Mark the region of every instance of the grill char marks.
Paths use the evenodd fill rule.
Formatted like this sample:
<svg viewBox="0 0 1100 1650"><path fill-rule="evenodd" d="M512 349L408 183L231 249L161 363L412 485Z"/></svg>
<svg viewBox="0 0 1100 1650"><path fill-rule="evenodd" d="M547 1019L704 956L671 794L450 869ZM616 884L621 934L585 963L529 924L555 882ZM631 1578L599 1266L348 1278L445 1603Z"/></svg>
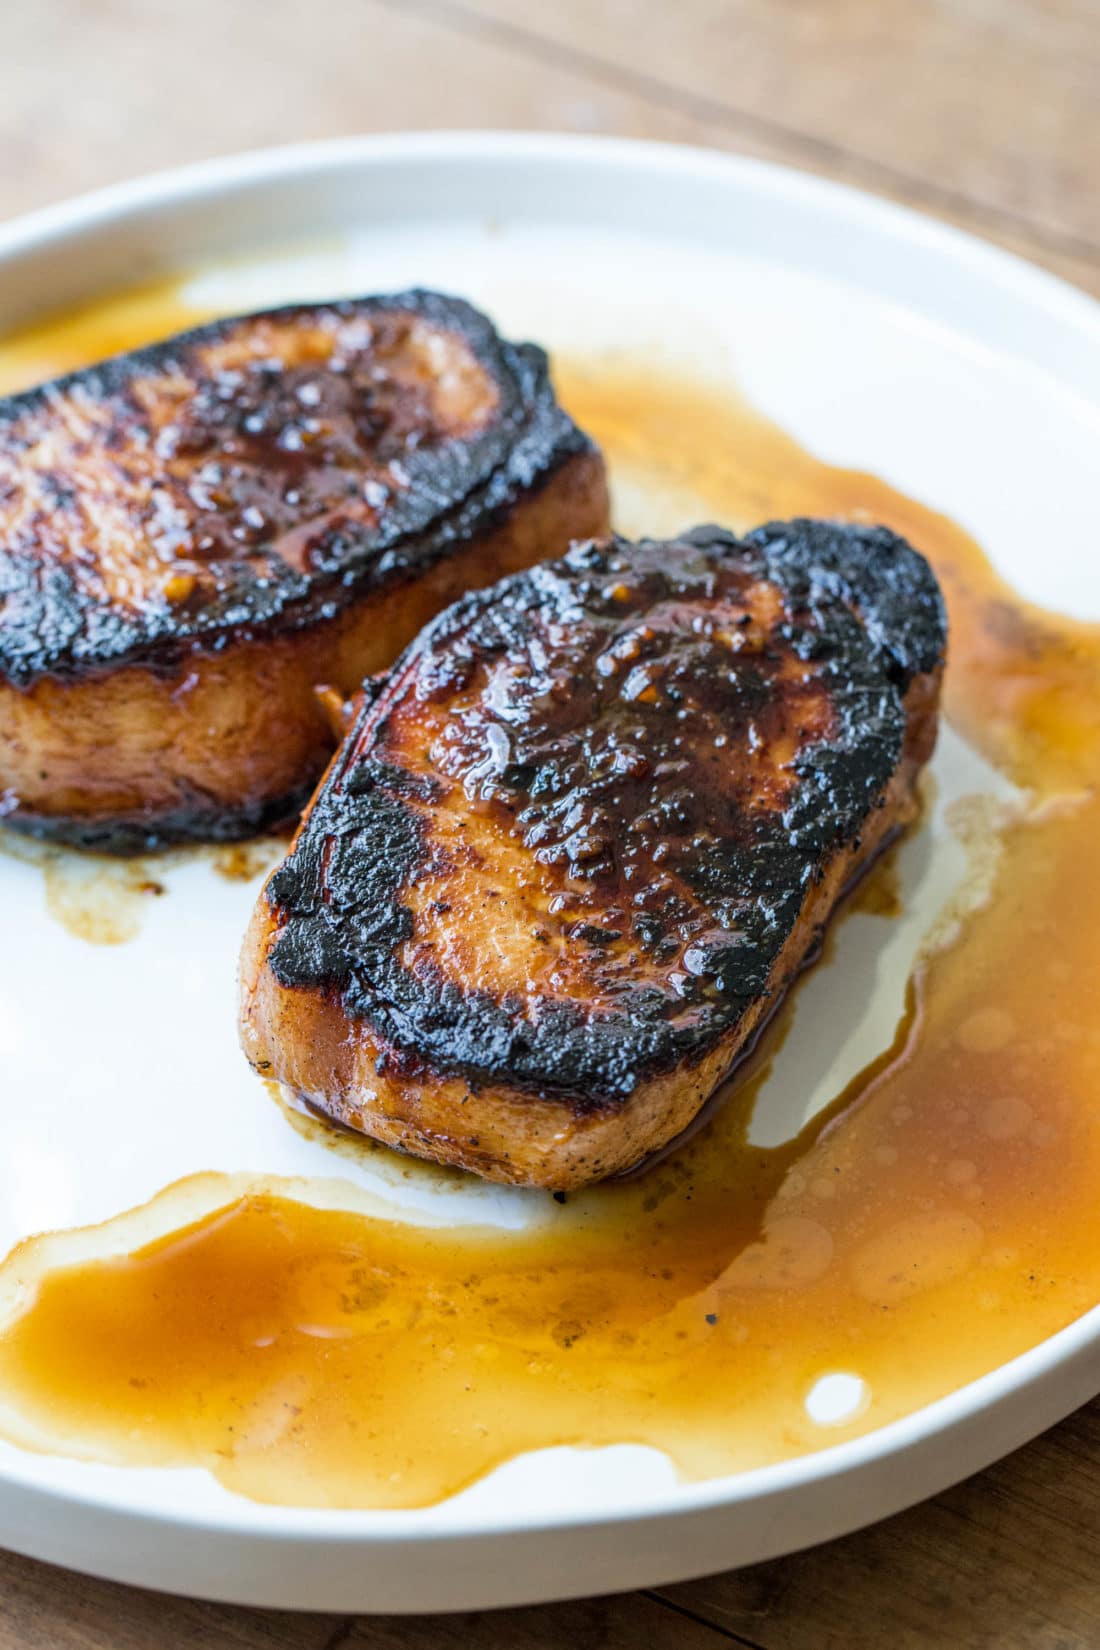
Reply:
<svg viewBox="0 0 1100 1650"><path fill-rule="evenodd" d="M457 604L427 629L364 703L283 865L270 880L246 940L242 967L244 1047L254 1063L336 1118L408 1149L507 1180L566 1187L622 1170L675 1136L698 1110L812 948L841 890L914 809L913 784L933 745L946 629L941 595L924 560L888 531L798 521L765 526L741 542L716 527L699 528L671 543L596 541Z"/></svg>
<svg viewBox="0 0 1100 1650"><path fill-rule="evenodd" d="M460 593L556 551L570 536L606 527L606 493L600 456L555 403L544 354L534 346L508 344L467 303L411 291L391 297L297 307L217 323L0 402L0 804L16 823L39 832L103 846L142 847L155 838L238 835L288 806L315 779L330 749L312 689L323 682L346 692L389 661L425 620ZM220 737L222 750L200 749L203 729ZM65 722L68 739L50 748L50 731Z"/></svg>

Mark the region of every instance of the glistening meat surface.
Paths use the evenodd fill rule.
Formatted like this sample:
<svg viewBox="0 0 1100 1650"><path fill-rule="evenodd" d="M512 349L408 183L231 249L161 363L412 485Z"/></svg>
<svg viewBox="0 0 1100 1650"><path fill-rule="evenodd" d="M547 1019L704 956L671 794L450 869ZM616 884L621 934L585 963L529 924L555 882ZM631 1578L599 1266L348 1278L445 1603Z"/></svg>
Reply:
<svg viewBox="0 0 1100 1650"><path fill-rule="evenodd" d="M566 1188L628 1168L689 1124L810 951L845 885L915 809L914 783L933 746L946 635L942 598L925 560L888 530L799 521L766 525L741 541L717 528L699 528L670 543L597 541L464 600L439 617L372 688L305 818L289 859L269 880L244 946L241 1035L253 1064L335 1118L406 1149L504 1180Z"/></svg>
<svg viewBox="0 0 1100 1650"><path fill-rule="evenodd" d="M563 549L571 537L606 529L606 489L600 455L556 404L542 350L501 340L485 317L460 300L418 292L289 308L218 322L0 402L0 815L21 828L78 844L125 850L182 837L237 837L296 813L322 770L334 743L315 688L347 693L391 661L426 621L460 594Z"/></svg>

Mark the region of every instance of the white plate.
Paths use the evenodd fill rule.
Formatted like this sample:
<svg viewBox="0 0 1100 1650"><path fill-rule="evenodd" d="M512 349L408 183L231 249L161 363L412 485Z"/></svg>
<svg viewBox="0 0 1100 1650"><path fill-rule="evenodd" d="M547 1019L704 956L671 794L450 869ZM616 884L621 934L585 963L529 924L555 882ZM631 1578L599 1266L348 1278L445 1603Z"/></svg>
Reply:
<svg viewBox="0 0 1100 1650"><path fill-rule="evenodd" d="M200 296L225 307L422 283L462 292L489 307L504 330L573 349L619 345L732 368L749 397L825 458L866 467L961 519L1023 592L1086 616L1100 613L1094 478L1100 441L1100 310L1082 295L1004 255L891 206L778 169L700 152L597 140L465 134L355 140L207 164L50 209L0 232L0 310L10 323L155 274L205 264ZM0 1448L0 1543L118 1579L244 1603L384 1612L486 1607L662 1583L772 1556L852 1529L936 1491L1019 1444L1100 1390L1100 1309L989 1376L896 1424L801 1459L702 1484L680 1484L666 1459L643 1448L545 1452L513 1463L449 1502L418 1512L322 1512L264 1506L234 1497L201 1472L108 1468ZM134 943L95 952L44 917L41 873L1 858L0 901L8 943L0 953L0 1038L7 1104L0 1122L0 1249L37 1230L103 1220L196 1169L358 1176L389 1195L408 1196L398 1175L337 1159L289 1129L237 1053L232 1011L234 959L255 886L225 883L202 861L180 866ZM818 1104L893 1034L906 969L921 927L962 869L936 820L933 853L911 861L916 918L893 932L871 1010L818 1086ZM448 1203L448 1218L524 1221L525 1198L474 1184ZM754 1125L772 1134L790 1120L797 1025ZM936 762L944 796L994 783L957 742L945 738ZM880 947L881 926L858 916L843 924L841 959L852 968ZM810 992L829 992L828 970L808 982L797 1019L812 1019Z"/></svg>

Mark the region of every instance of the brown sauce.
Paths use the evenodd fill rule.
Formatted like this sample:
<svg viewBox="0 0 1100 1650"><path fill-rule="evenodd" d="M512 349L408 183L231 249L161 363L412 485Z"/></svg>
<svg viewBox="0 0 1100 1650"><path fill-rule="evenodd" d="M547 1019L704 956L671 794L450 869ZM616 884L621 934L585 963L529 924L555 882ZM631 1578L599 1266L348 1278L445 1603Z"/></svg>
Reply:
<svg viewBox="0 0 1100 1650"><path fill-rule="evenodd" d="M285 855L291 832L289 826L282 834L254 839L245 842L220 845L198 850L207 858L218 876L229 882L250 882L271 871Z"/></svg>
<svg viewBox="0 0 1100 1650"><path fill-rule="evenodd" d="M119 859L42 842L12 830L0 828L0 854L37 867L42 873L45 908L49 916L75 938L92 945L113 946L133 941L141 931L152 900L168 892L168 879L173 868L196 859L205 860L217 876L229 882L251 882L272 869L286 851L288 836L267 836L239 844L191 845L135 858Z"/></svg>
<svg viewBox="0 0 1100 1650"><path fill-rule="evenodd" d="M184 302L178 281L158 282L90 302L72 310L47 317L0 339L0 394L7 395L119 353L138 348L213 318L209 311Z"/></svg>
<svg viewBox="0 0 1100 1650"><path fill-rule="evenodd" d="M0 853L41 869L46 913L72 936L89 944L112 946L132 941L140 933L150 901L164 893L163 868L156 859L114 860L96 854L84 854L40 842L10 830L0 831Z"/></svg>
<svg viewBox="0 0 1100 1650"><path fill-rule="evenodd" d="M734 1103L650 1175L557 1202L535 1198L538 1221L524 1233L406 1226L363 1207L324 1207L350 1191L209 1176L168 1189L147 1209L88 1232L27 1241L0 1268L9 1314L0 1341L0 1428L27 1446L124 1463L204 1465L231 1488L265 1501L409 1507L438 1501L520 1451L558 1444L646 1443L667 1452L685 1478L701 1478L823 1447L903 1415L1040 1341L1100 1301L1100 1029L1095 1010L1100 962L1097 777L1100 769L1100 629L1053 618L1017 601L960 528L867 475L825 467L727 393L629 370L566 365L558 374L565 403L608 453L624 530L660 532L703 517L741 526L794 512L869 517L901 530L933 560L949 599L952 633L946 716L1031 795L1026 813L998 820L997 853L989 853L990 812L959 810L991 895L917 971L895 1042L799 1139L773 1151L750 1145L744 1121L799 999L795 991ZM820 1377L838 1372L864 1382L847 1420L822 1426L805 1406ZM902 896L888 858L857 896L866 911L895 912ZM187 320L162 313L160 331Z"/></svg>

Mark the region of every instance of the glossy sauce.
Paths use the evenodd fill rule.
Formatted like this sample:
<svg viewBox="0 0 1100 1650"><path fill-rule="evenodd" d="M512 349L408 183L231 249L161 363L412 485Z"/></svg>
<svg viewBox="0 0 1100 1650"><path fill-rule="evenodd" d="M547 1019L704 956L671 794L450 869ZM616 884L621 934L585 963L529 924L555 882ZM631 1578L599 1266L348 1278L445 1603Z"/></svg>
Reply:
<svg viewBox="0 0 1100 1650"><path fill-rule="evenodd" d="M332 1190L206 1176L167 1190L148 1209L84 1234L28 1241L3 1266L10 1318L0 1341L0 1427L25 1445L125 1463L202 1464L232 1488L265 1501L408 1507L435 1502L521 1451L556 1444L646 1443L668 1453L684 1477L705 1477L822 1447L900 1416L1034 1344L1100 1300L1100 1024L1095 1016L1100 958L1097 779L1100 768L1100 631L1028 609L991 573L979 548L954 524L866 475L825 467L727 393L630 371L568 365L557 374L565 402L608 454L624 530L658 533L702 517L744 527L774 515L829 514L885 521L932 559L948 594L952 632L946 716L1030 795L1025 814L1002 820L992 856L985 814L970 822L992 895L917 972L894 1044L798 1140L773 1151L749 1145L745 1119L799 998L796 990L737 1097L675 1155L642 1178L557 1201L533 1197L538 1220L522 1233L401 1225L363 1207L331 1209ZM856 897L887 917L901 898L888 860ZM821 1423L821 1377L848 1374L844 1418ZM459 1175L410 1164L408 1174L460 1185ZM185 324L166 307L156 329Z"/></svg>

